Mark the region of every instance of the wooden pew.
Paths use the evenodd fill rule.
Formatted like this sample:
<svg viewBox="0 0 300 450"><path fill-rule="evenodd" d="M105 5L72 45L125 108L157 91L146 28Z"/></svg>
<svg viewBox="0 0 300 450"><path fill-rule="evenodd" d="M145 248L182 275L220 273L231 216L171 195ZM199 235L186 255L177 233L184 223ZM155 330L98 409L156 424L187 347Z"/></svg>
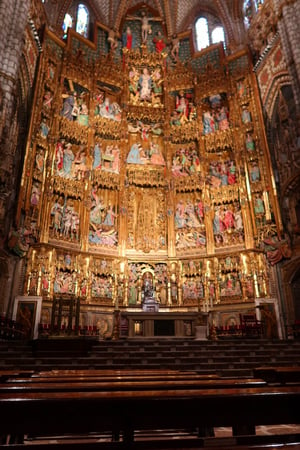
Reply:
<svg viewBox="0 0 300 450"><path fill-rule="evenodd" d="M72 433L72 434L122 430L124 442L133 442L134 430L176 429L204 427L231 427L235 430L248 429L249 426L300 423L300 386L280 386L274 387L262 386L260 387L215 388L207 389L203 388L179 389L146 390L80 391L9 393L0 393L0 426L1 434L23 435L28 434L49 436L57 434Z"/></svg>
<svg viewBox="0 0 300 450"><path fill-rule="evenodd" d="M145 376L154 376L181 375L192 375L198 373L195 371L185 371L165 369L99 369L67 369L69 370L61 369L55 369L50 371L42 371L38 372L33 375L35 377L54 377L61 376L59 377L68 376L66 377L75 376L75 377L82 376L103 376L101 377L110 376L120 376L131 375L144 377ZM218 375L212 374L204 374L203 377L215 377Z"/></svg>
<svg viewBox="0 0 300 450"><path fill-rule="evenodd" d="M22 378L26 377L30 377L34 374L34 370L20 370L9 369L5 370L0 370L0 383L5 381L13 377L22 377Z"/></svg>
<svg viewBox="0 0 300 450"><path fill-rule="evenodd" d="M258 367L253 370L255 376L259 377L265 380L269 383L277 383L281 384L292 383L300 383L300 366L274 367L270 366L264 367Z"/></svg>
<svg viewBox="0 0 300 450"><path fill-rule="evenodd" d="M20 392L63 392L78 391L82 392L113 391L128 391L178 389L182 390L199 388L212 389L220 388L225 389L237 387L257 387L266 385L265 381L261 379L247 378L239 378L223 379L213 374L209 374L205 375L192 372L184 372L165 370L148 371L146 370L121 371L117 370L91 371L58 371L56 370L49 373L43 372L28 379L8 379L5 384L0 385L0 393L9 392L19 393ZM213 436L214 432L212 428L208 428L204 426L198 429L198 434L202 436ZM248 433L253 433L256 430L248 428Z"/></svg>
<svg viewBox="0 0 300 450"><path fill-rule="evenodd" d="M12 392L16 393L29 392L79 392L130 391L138 391L176 389L182 389L181 390L201 388L208 389L215 389L220 388L225 389L239 387L261 387L266 385L266 380L249 378L217 379L184 379L144 380L106 380L107 379L93 381L89 378L77 380L68 378L57 380L50 379L42 378L37 383L36 379L32 380L20 379L9 381L0 385L0 393Z"/></svg>
<svg viewBox="0 0 300 450"><path fill-rule="evenodd" d="M32 420L37 420L37 427L6 427L6 422L0 424L0 432L4 435L20 436L30 433L34 435L58 433L87 433L91 431L110 431L115 439L118 439L120 431L123 432L124 442L133 442L134 429L177 428L185 427L198 429L198 436L213 436L212 429L217 426L232 426L234 435L247 434L255 434L255 424L247 419L241 421L240 410L248 406L241 403L238 409L232 411L233 406L231 396L236 395L235 402L251 401L249 395L254 394L259 399L270 396L288 396L293 400L294 395L299 396L299 391L266 391L266 381L253 379L222 379L213 375L198 375L193 372L186 372L163 370L132 370L122 371L118 370L88 371L69 370L36 373L30 378L9 378L0 387L0 414L6 414L5 405L9 405L8 411L14 404L21 405L25 416L33 414ZM96 421L83 420L83 424L76 425L80 420L79 416L86 416L86 411L96 411ZM39 412L43 407L48 411L47 416L51 414L50 423L45 427ZM219 422L219 416L226 416L229 410L230 425L226 425L228 418L224 422ZM281 412L280 419L276 416L275 423L287 423ZM57 420L62 423L67 420L66 428L51 422ZM181 408L179 418L174 413L173 408ZM214 414L208 417L203 412L206 408ZM276 412L276 405L273 405L275 409L269 408L268 415ZM252 404L252 414L256 415L256 406ZM14 423L13 408L9 414ZM171 418L170 422L166 422L165 413ZM211 396L211 403L206 401L206 396ZM108 409L107 418L101 417ZM135 408L137 412L132 415L131 408ZM21 417L16 416L16 421L22 421ZM73 409L81 412L74 415ZM70 413L73 419L65 417ZM57 416L55 408L60 412ZM201 411L196 408L197 403ZM98 407L102 411L99 415ZM142 423L139 416L143 416ZM264 423L259 420L257 424Z"/></svg>
<svg viewBox="0 0 300 450"><path fill-rule="evenodd" d="M248 444L248 438L232 438L216 440L214 442L201 439L188 439L160 440L156 439L153 441L135 441L130 446L130 450L171 450L169 449L185 450L189 449L194 450L208 446L212 450L266 450L266 448L273 449L279 448L281 450L299 450L299 441L292 442L287 436L280 437L279 435L275 440L270 439L270 436L265 436L260 439L261 443L259 445L257 438ZM80 442L71 441L73 442L56 443L50 442L31 445L26 444L26 449L28 446L30 450L99 450L99 448L102 450L128 450L128 444L121 442L103 442L100 444L94 441L86 442L78 441ZM24 444L15 444L8 446L0 445L0 449L20 450L24 450Z"/></svg>
<svg viewBox="0 0 300 450"><path fill-rule="evenodd" d="M26 449L28 446L30 450L99 450L99 448L102 450L131 450L168 450L170 449L185 450L189 449L194 450L208 446L212 450L266 450L268 447L270 450L278 448L281 450L299 450L299 441L292 442L287 436L279 437L272 440L268 435L260 439L261 443L259 445L257 439L254 439L252 443L248 444L248 438L223 439L212 441L200 439L186 439L162 440L156 439L153 441L135 441L129 446L122 442L103 442L100 444L94 441L84 442L81 441L77 442L52 443L54 442L40 443L31 445L26 444ZM7 446L0 445L0 449L20 450L24 450L24 444L15 444Z"/></svg>
<svg viewBox="0 0 300 450"><path fill-rule="evenodd" d="M7 377L6 382L13 383L20 383L24 382L33 383L48 383L80 381L103 382L122 381L136 381L140 380L145 381L186 380L199 380L220 379L220 376L216 374L199 374L193 371L160 370L122 370L106 369L104 370L58 370L37 372L32 374L31 378L22 379L22 378Z"/></svg>

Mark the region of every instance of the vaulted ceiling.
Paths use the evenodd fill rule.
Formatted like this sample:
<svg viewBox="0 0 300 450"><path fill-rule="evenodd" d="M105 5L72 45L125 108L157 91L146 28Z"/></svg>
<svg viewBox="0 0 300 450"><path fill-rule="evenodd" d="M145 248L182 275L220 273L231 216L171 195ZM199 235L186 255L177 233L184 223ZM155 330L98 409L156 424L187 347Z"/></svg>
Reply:
<svg viewBox="0 0 300 450"><path fill-rule="evenodd" d="M120 31L120 28L128 10L133 10L145 5L161 17L165 23L166 30L169 37L176 33L182 33L192 28L196 17L205 12L210 13L219 18L225 28L229 41L238 46L245 42L245 31L243 26L242 13L242 8L243 0L136 0L84 0L83 2L92 9L98 22L110 28L114 27ZM60 27L64 16L71 4L73 0L47 0L45 5L50 26L55 29Z"/></svg>

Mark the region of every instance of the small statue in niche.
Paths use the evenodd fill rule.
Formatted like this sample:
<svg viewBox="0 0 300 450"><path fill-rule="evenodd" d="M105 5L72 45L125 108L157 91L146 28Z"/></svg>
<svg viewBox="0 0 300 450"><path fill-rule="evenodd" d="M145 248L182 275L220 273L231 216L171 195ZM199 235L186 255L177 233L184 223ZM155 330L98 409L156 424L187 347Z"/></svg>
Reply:
<svg viewBox="0 0 300 450"><path fill-rule="evenodd" d="M119 105L115 102L111 103L109 97L105 97L105 98L104 102L100 105L99 110L99 112L100 116L108 119L120 122L121 120L121 109Z"/></svg>
<svg viewBox="0 0 300 450"><path fill-rule="evenodd" d="M79 110L79 114L77 115L77 119L78 123L82 125L87 126L89 125L89 112L86 103L82 103Z"/></svg>
<svg viewBox="0 0 300 450"><path fill-rule="evenodd" d="M50 110L51 109L51 105L52 103L53 97L52 93L48 90L46 90L44 96L43 106L46 110Z"/></svg>
<svg viewBox="0 0 300 450"><path fill-rule="evenodd" d="M41 123L40 126L40 136L44 139L46 139L49 133L50 129L50 127L48 126L45 118L43 118Z"/></svg>
<svg viewBox="0 0 300 450"><path fill-rule="evenodd" d="M249 151L254 151L255 149L255 143L251 133L247 133L246 136L245 144L246 146L246 150Z"/></svg>
<svg viewBox="0 0 300 450"><path fill-rule="evenodd" d="M247 96L248 91L247 87L244 82L243 80L239 80L237 84L237 92L239 99L242 99Z"/></svg>
<svg viewBox="0 0 300 450"><path fill-rule="evenodd" d="M261 194L256 194L255 198L254 199L254 209L255 215L263 215L265 214L265 210L264 203L260 195Z"/></svg>
<svg viewBox="0 0 300 450"><path fill-rule="evenodd" d="M152 87L152 78L149 72L148 68L144 67L142 74L140 75L138 83L139 87L139 96L140 100L151 101L152 95L151 97Z"/></svg>
<svg viewBox="0 0 300 450"><path fill-rule="evenodd" d="M76 112L77 104L77 96L76 92L71 92L71 91L67 94L63 94L63 106L60 115L65 118L72 121L77 116Z"/></svg>
<svg viewBox="0 0 300 450"><path fill-rule="evenodd" d="M246 106L243 106L241 117L242 118L242 122L245 124L251 123L252 119L251 117L251 113L249 111Z"/></svg>
<svg viewBox="0 0 300 450"><path fill-rule="evenodd" d="M251 182L255 182L260 181L260 171L257 161L253 162L249 169L250 171L250 176Z"/></svg>
<svg viewBox="0 0 300 450"><path fill-rule="evenodd" d="M210 110L208 110L204 112L203 117L203 134L206 135L212 133L216 130L216 125L215 120Z"/></svg>
<svg viewBox="0 0 300 450"><path fill-rule="evenodd" d="M39 185L37 182L33 183L30 200L31 205L33 209L33 213L35 211L39 203L41 193Z"/></svg>
<svg viewBox="0 0 300 450"><path fill-rule="evenodd" d="M189 117L189 101L184 91L182 90L181 89L176 97L176 111L179 115L179 120L181 124L187 122Z"/></svg>

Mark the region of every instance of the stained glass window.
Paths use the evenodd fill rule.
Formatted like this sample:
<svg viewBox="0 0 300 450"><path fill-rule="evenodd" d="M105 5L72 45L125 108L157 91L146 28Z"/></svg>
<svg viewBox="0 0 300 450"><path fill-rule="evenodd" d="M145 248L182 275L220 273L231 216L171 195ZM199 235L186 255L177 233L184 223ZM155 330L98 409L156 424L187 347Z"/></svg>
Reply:
<svg viewBox="0 0 300 450"><path fill-rule="evenodd" d="M254 0L255 9L256 11L261 7L264 2L263 0Z"/></svg>
<svg viewBox="0 0 300 450"><path fill-rule="evenodd" d="M89 11L87 7L83 4L79 4L77 9L77 13L76 32L77 32L85 37L88 37L89 16Z"/></svg>
<svg viewBox="0 0 300 450"><path fill-rule="evenodd" d="M247 27L249 26L253 15L252 6L252 1L250 0L245 0L243 4L244 20L245 26Z"/></svg>
<svg viewBox="0 0 300 450"><path fill-rule="evenodd" d="M264 0L244 0L243 5L244 18L244 22L246 27L250 27L249 26L253 17L259 9L260 9L264 2Z"/></svg>
<svg viewBox="0 0 300 450"><path fill-rule="evenodd" d="M67 32L68 28L72 28L73 23L73 19L69 13L66 13L65 16L63 23L63 31L64 33L63 38L65 39L67 36Z"/></svg>
<svg viewBox="0 0 300 450"><path fill-rule="evenodd" d="M212 43L225 42L225 38L224 31L223 27L219 26L215 28L214 28L211 34Z"/></svg>
<svg viewBox="0 0 300 450"><path fill-rule="evenodd" d="M208 46L209 46L208 22L206 18L202 17L200 17L196 22L195 28L196 30L196 37L197 49L200 50Z"/></svg>

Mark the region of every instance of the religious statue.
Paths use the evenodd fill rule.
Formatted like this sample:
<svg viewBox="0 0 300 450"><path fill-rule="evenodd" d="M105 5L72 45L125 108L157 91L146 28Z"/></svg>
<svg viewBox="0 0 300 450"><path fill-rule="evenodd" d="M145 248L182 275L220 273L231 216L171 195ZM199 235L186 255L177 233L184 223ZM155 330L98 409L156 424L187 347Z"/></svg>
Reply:
<svg viewBox="0 0 300 450"><path fill-rule="evenodd" d="M154 38L153 37L153 42L155 46L156 52L161 54L166 47L165 39L160 30L159 29Z"/></svg>
<svg viewBox="0 0 300 450"><path fill-rule="evenodd" d="M46 139L49 133L50 129L50 128L47 123L45 118L43 118L41 123L40 126L40 134L43 139Z"/></svg>
<svg viewBox="0 0 300 450"><path fill-rule="evenodd" d="M251 182L255 182L260 181L260 170L257 162L253 162L250 167L250 176Z"/></svg>
<svg viewBox="0 0 300 450"><path fill-rule="evenodd" d="M180 41L177 35L175 33L172 37L171 46L172 44L171 52L171 56L172 58L176 63L179 59L179 53Z"/></svg>
<svg viewBox="0 0 300 450"><path fill-rule="evenodd" d="M152 97L151 95L152 89L152 79L150 74L148 68L145 67L142 73L139 78L138 82L139 90L139 96L140 100L151 101Z"/></svg>
<svg viewBox="0 0 300 450"><path fill-rule="evenodd" d="M62 109L60 113L61 116L64 117L69 120L73 120L74 118L74 112L76 112L76 108L74 109L76 105L76 99L77 95L76 92L70 92L67 94L63 94L63 105Z"/></svg>
<svg viewBox="0 0 300 450"><path fill-rule="evenodd" d="M110 46L110 52L113 53L116 49L118 47L118 43L116 29L110 29L108 33L108 37L107 39Z"/></svg>
<svg viewBox="0 0 300 450"><path fill-rule="evenodd" d="M247 108L246 106L243 106L241 117L242 118L242 122L245 124L250 123L252 121L251 114Z"/></svg>
<svg viewBox="0 0 300 450"><path fill-rule="evenodd" d="M179 115L179 120L182 124L183 123L187 122L189 117L189 102L185 94L186 93L182 90L181 89L176 97L176 111Z"/></svg>
<svg viewBox="0 0 300 450"><path fill-rule="evenodd" d="M152 30L151 26L150 21L162 21L162 19L157 17L153 17L149 18L147 15L145 10L141 11L141 16L128 16L126 17L130 20L136 20L141 21L141 38L142 44L146 44L147 40L148 34L151 35L152 34Z"/></svg>
<svg viewBox="0 0 300 450"><path fill-rule="evenodd" d="M216 129L216 125L215 120L210 110L208 110L203 113L203 134L206 135L211 133L215 131Z"/></svg>
<svg viewBox="0 0 300 450"><path fill-rule="evenodd" d="M122 37L122 41L123 49L124 47L127 51L132 49L133 48L135 44L134 40L134 36L132 34L131 29L128 25L127 27L126 30L123 34Z"/></svg>
<svg viewBox="0 0 300 450"><path fill-rule="evenodd" d="M112 120L120 122L121 120L121 109L117 102L115 102L111 103L109 97L105 97L105 98L104 102L100 105L99 109L99 113L101 117Z"/></svg>
<svg viewBox="0 0 300 450"><path fill-rule="evenodd" d="M247 133L246 136L245 144L246 146L246 150L249 151L254 151L255 149L255 143L253 138L251 134L252 133Z"/></svg>
<svg viewBox="0 0 300 450"><path fill-rule="evenodd" d="M97 170L97 169L101 169L102 158L101 151L101 143L97 142L96 142L94 147L93 154L93 162L92 169Z"/></svg>
<svg viewBox="0 0 300 450"><path fill-rule="evenodd" d="M81 125L88 126L89 124L89 112L86 103L82 103L82 104L79 109L79 113L77 117L77 122Z"/></svg>
<svg viewBox="0 0 300 450"><path fill-rule="evenodd" d="M129 152L127 157L126 162L132 164L141 164L143 163L140 155L141 151L141 144L137 143L134 143L131 148Z"/></svg>
<svg viewBox="0 0 300 450"><path fill-rule="evenodd" d="M273 266L279 262L283 259L290 259L292 255L292 252L289 241L286 237L280 240L277 236L266 237L263 241L264 247L268 261Z"/></svg>

